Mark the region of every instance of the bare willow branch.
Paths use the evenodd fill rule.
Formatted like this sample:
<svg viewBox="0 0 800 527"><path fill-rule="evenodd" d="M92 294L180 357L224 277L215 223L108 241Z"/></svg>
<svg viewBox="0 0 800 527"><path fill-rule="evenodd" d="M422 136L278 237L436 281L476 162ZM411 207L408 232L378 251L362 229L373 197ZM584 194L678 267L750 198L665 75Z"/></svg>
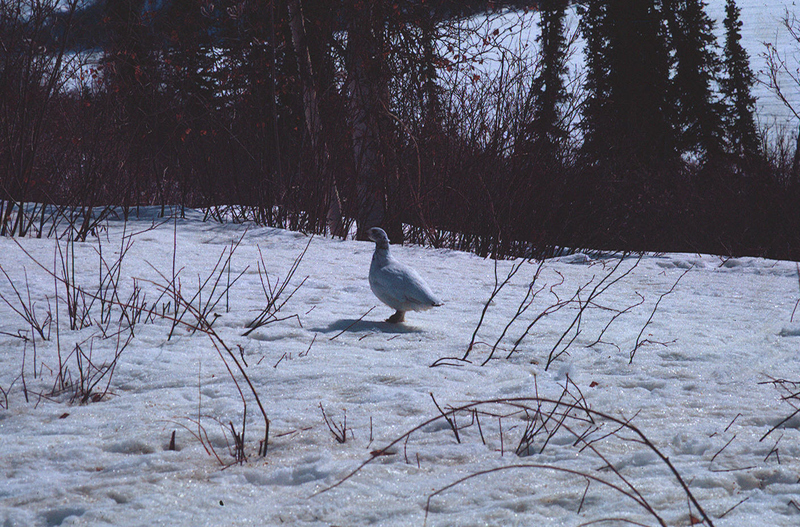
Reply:
<svg viewBox="0 0 800 527"><path fill-rule="evenodd" d="M630 353L630 358L629 363L632 363L636 352L644 341L641 340L641 338L647 328L651 323L662 300L667 296L673 293L678 284L681 280L691 269L686 269L677 279L669 290L659 296L648 319L638 334L634 348Z"/></svg>

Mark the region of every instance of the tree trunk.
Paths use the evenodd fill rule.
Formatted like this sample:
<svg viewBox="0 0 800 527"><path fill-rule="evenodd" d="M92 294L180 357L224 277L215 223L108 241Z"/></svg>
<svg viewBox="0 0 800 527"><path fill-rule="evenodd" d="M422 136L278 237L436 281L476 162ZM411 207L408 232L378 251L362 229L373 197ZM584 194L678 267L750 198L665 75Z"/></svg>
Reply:
<svg viewBox="0 0 800 527"><path fill-rule="evenodd" d="M309 134L313 155L313 164L316 177L320 178L325 186L327 207L326 220L329 229L333 236L344 236L344 226L341 215L341 207L335 180L328 169L328 151L323 137L317 90L314 75L312 62L307 44L301 0L289 0L288 7L293 44L297 57L303 93L303 104L306 127Z"/></svg>
<svg viewBox="0 0 800 527"><path fill-rule="evenodd" d="M377 14L378 6L372 3L366 3L353 14L348 35L348 77L347 92L349 99L349 112L351 117L353 148L355 159L357 198L357 239L367 239L367 229L376 226L384 226L393 241L398 241L397 231L386 224L386 183L389 179L387 175L386 158L384 154L385 139L381 133L381 118L385 115L388 102L388 91L385 72L383 66L383 29L380 18Z"/></svg>
<svg viewBox="0 0 800 527"><path fill-rule="evenodd" d="M800 183L800 129L799 127L796 142L796 147L794 155L793 160L791 175L791 183L796 186Z"/></svg>

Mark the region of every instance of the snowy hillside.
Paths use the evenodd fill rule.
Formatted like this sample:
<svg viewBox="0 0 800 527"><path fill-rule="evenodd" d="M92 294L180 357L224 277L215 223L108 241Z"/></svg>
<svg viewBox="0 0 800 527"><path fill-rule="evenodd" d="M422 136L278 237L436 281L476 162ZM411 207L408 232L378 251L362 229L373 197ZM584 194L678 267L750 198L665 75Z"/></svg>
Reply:
<svg viewBox="0 0 800 527"><path fill-rule="evenodd" d="M800 395L800 319L797 265L789 262L674 254L623 259L579 254L544 262L493 262L460 252L393 246L395 257L417 269L446 304L424 313L410 313L402 326L382 322L392 311L374 299L366 279L374 243L313 238L274 229L203 223L194 211L186 219L153 227L152 219L112 221L96 240L72 245L49 240L0 238L0 294L0 411L0 524L11 525L584 525L604 519L603 525L688 525L706 518L715 525L797 525L800 520L800 419L793 417ZM257 455L266 428L253 393L257 394L271 422L268 455ZM242 464L235 463L236 435L242 433L242 396L248 405ZM264 311L270 294L281 308L259 317L265 324L246 335L246 326ZM192 304L173 330L175 294ZM308 247L286 287L277 294L304 248ZM45 341L24 318L43 329ZM473 347L467 348L483 314Z"/></svg>

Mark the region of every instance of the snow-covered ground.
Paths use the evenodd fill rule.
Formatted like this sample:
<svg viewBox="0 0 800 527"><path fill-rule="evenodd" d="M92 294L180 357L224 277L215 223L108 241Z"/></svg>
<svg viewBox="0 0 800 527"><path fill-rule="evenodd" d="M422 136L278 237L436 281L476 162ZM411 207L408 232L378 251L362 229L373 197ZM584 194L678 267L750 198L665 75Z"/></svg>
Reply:
<svg viewBox="0 0 800 527"><path fill-rule="evenodd" d="M516 525L618 525L687 525L702 518L680 480L714 525L797 525L800 520L800 418L792 418L800 379L800 313L796 263L683 254L650 255L641 259L579 254L547 260L530 290L539 265L531 262L494 262L456 251L392 246L396 258L418 269L446 304L425 313L410 313L402 326L382 322L392 312L373 297L366 279L374 243L314 238L274 229L200 221L200 213L190 212L186 219L151 228L153 219L111 220L98 238L72 246L55 240L0 238L0 292L16 310L31 305L48 339L36 338L25 318L0 303L0 525L47 525ZM71 330L65 287L50 274L75 276L74 284L92 295L126 246L110 317L101 318L97 299L83 328ZM172 335L173 272L179 276L181 297L191 299L202 281L211 276L195 306L218 302L207 314L214 333L189 330L198 318L187 312ZM244 336L246 326L268 304L264 290L283 282L308 243L308 249L279 299L287 301L273 321ZM242 400L227 363L247 400L246 462L234 464L231 427L242 432ZM271 421L269 449L265 458L257 456L265 426L252 392L233 361L234 356L246 372ZM117 355L116 367L96 383L85 404L71 403L84 371L86 387ZM467 347L498 279L501 284L514 265L519 268L488 306L471 352ZM482 365L530 291L536 295L502 337L491 361ZM147 305L139 320L121 318L120 304ZM323 409L332 429L345 428L346 441L338 442L323 418ZM59 349L67 386L58 381ZM478 403L453 415L451 408ZM240 237L228 267L226 257ZM509 359L510 349L530 329ZM130 298L135 281L140 296ZM546 369L552 349L557 357Z"/></svg>

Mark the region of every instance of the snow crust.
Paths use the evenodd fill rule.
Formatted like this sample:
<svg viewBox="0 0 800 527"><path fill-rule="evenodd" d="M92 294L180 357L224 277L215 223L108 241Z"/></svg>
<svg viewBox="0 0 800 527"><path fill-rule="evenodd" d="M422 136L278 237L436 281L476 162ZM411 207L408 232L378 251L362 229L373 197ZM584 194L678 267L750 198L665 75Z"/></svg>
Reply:
<svg viewBox="0 0 800 527"><path fill-rule="evenodd" d="M391 248L441 293L445 306L398 325L384 323L371 294L367 278L374 243L313 238L291 284L306 280L280 312L295 317L265 325L244 336L246 324L264 308L265 298L258 272L259 248L272 280L283 279L310 239L301 234L272 229L200 222L200 213L190 212L186 219L152 228L153 218L110 222L98 239L75 244L75 281L89 290L99 279L98 249L109 262L123 246L121 236L134 234L121 266L120 293L125 298L136 282L151 300L159 296L155 284L172 275L173 240L183 295L191 296L225 251L242 237L230 263L232 277L244 273L216 308L215 332L247 362L247 371L271 419L269 452L263 459L256 454L264 430L252 397L248 395L247 462L233 463L229 422L241 429L242 399L208 336L179 327L169 340L170 321L160 317L136 324L132 341L121 353L107 394L99 400L70 405L68 392L45 397L55 383L59 344L63 359L82 341L97 364L112 360L116 339L91 338L97 327L70 330L61 300L59 339L26 343L13 335L31 333L23 319L0 301L0 386L7 394L7 408L0 408L0 525L129 525L579 525L610 517L656 526L656 520L623 494L578 476L541 467L559 467L608 478L601 461L576 447L570 434L555 433L546 448L521 458L513 452L527 423L521 415L498 419L481 416L481 431L460 413L461 444L441 417L434 401L444 410L477 401L530 397L559 398L567 386L594 410L631 422L672 462L715 525L797 525L800 520L800 422L788 397L799 386L780 381L800 381L800 322L793 315L800 296L796 263L750 258L726 259L710 255L668 254L623 260L615 276L632 269L586 308L572 345L545 370L548 354L576 317L579 304L570 304L537 322L509 360L504 357L535 314L606 276L618 261L613 255L581 254L552 259L543 264L531 308L508 329L491 361L481 366L519 307L539 266L533 262L494 262L459 252L415 247ZM605 451L610 461L669 525L686 525L697 515L661 458L627 434ZM55 307L53 269L65 241L1 238L0 264L12 281L0 277L0 293L17 305L11 283L24 292L26 278L40 318ZM463 357L488 298L514 265L522 266L489 305L467 362L437 361ZM331 422L347 426L346 442L338 443L323 419L320 404ZM609 326L601 341L590 347L614 314L633 305ZM377 457L372 456L415 427L421 428ZM362 470L331 490L319 494L371 459ZM23 358L28 402L20 376ZM212 446L226 466L205 451ZM73 375L78 371L72 356L67 362ZM203 447L198 422L208 435Z"/></svg>

